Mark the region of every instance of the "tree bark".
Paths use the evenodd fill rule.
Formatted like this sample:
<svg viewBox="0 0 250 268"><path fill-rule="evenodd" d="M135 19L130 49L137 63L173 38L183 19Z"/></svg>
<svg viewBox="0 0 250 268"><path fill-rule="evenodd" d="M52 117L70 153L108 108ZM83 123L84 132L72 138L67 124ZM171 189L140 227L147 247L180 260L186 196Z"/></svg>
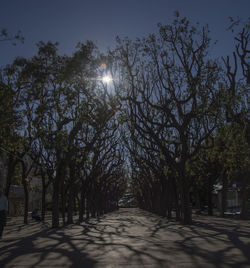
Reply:
<svg viewBox="0 0 250 268"><path fill-rule="evenodd" d="M225 170L222 175L222 188L221 197L222 195L221 202L221 216L224 217L225 217L225 213L227 209L227 176L225 172Z"/></svg>
<svg viewBox="0 0 250 268"><path fill-rule="evenodd" d="M44 223L45 220L46 204L46 186L45 179L45 175L42 171L42 205L41 218Z"/></svg>
<svg viewBox="0 0 250 268"><path fill-rule="evenodd" d="M183 166L180 171L182 187L182 199L183 217L183 224L187 225L192 224L192 214L190 202L190 189L188 180L184 173L184 166Z"/></svg>
<svg viewBox="0 0 250 268"><path fill-rule="evenodd" d="M176 214L176 221L180 221L181 217L180 208L179 199L179 195L177 187L177 183L175 178L170 179L172 180L173 193L174 197L175 206Z"/></svg>
<svg viewBox="0 0 250 268"><path fill-rule="evenodd" d="M15 170L15 167L18 162L19 161L15 160L13 155L9 155L8 162L7 174L6 179L5 195L8 199L10 187L11 185Z"/></svg>
<svg viewBox="0 0 250 268"><path fill-rule="evenodd" d="M25 179L27 175L25 163L23 161L21 162L22 166L22 182L24 190L24 198L25 196L24 203L24 224L28 224L28 214L29 200L28 183Z"/></svg>
<svg viewBox="0 0 250 268"><path fill-rule="evenodd" d="M69 186L68 203L67 218L67 222L68 224L72 224L73 223L73 219L74 203L74 191L75 173L75 167L73 159L71 162L70 160L70 166L69 164L70 172L70 181Z"/></svg>
<svg viewBox="0 0 250 268"><path fill-rule="evenodd" d="M208 214L209 216L213 216L213 204L212 200L213 184L213 180L211 176L209 176L208 179L208 191L207 195L208 199Z"/></svg>
<svg viewBox="0 0 250 268"><path fill-rule="evenodd" d="M53 188L52 205L52 228L56 228L59 227L59 193L60 179L59 174L58 174L55 179L53 184Z"/></svg>
<svg viewBox="0 0 250 268"><path fill-rule="evenodd" d="M86 218L89 219L90 215L90 201L88 196L87 195L86 202Z"/></svg>
<svg viewBox="0 0 250 268"><path fill-rule="evenodd" d="M79 221L81 222L83 221L83 217L85 212L85 199L83 186L82 186L80 194L79 205Z"/></svg>

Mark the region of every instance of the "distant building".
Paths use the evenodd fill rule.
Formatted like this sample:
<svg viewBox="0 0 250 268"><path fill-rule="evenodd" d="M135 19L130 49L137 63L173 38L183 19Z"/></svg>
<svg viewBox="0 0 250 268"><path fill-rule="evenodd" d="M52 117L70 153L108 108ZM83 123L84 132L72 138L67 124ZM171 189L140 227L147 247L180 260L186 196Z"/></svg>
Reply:
<svg viewBox="0 0 250 268"><path fill-rule="evenodd" d="M25 199L24 190L23 186L15 185L11 185L8 199L9 203L9 215L12 216L19 216L24 215L24 201ZM31 211L35 209L41 209L42 196L41 185L37 183L41 180L38 178L33 178L30 182L31 186L29 192L29 211ZM31 182L34 181L34 183Z"/></svg>
<svg viewBox="0 0 250 268"><path fill-rule="evenodd" d="M233 183L228 185L227 188L227 212L229 213L236 214L240 214L241 210L242 202L242 196L241 192L242 186L239 182L235 182ZM215 206L221 210L222 206L222 185L220 184L216 184L215 186L214 184L213 199Z"/></svg>

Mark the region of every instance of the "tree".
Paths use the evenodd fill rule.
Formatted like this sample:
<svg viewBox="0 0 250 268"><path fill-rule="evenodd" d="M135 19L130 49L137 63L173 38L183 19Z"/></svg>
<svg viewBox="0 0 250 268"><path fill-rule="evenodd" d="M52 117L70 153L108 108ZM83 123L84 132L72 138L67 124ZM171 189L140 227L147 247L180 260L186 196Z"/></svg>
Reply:
<svg viewBox="0 0 250 268"><path fill-rule="evenodd" d="M12 45L16 45L16 41L21 41L19 42L24 43L24 38L20 30L14 35L9 34L9 31L8 33L7 29L2 28L0 32L0 42L12 42Z"/></svg>
<svg viewBox="0 0 250 268"><path fill-rule="evenodd" d="M21 136L18 134L23 124L22 115L22 111L20 108L21 101L20 94L21 88L16 82L17 78L17 74L15 71L15 65L4 68L5 69L1 70L0 79L0 122L1 126L0 131L0 152L3 156L5 160L7 168L6 182L5 193L8 198L10 186L12 182L13 177L16 165L20 159L18 159L18 149L21 142Z"/></svg>
<svg viewBox="0 0 250 268"><path fill-rule="evenodd" d="M215 61L208 59L207 54L210 41L208 27L196 28L185 18L176 17L172 25L159 25L159 36L151 35L147 38L133 42L127 39L123 40L118 39L118 45L115 55L119 62L123 73L123 82L120 86L123 91L121 95L128 108L128 117L139 141L144 140L153 141L159 149L168 165L174 168L178 174L178 181L180 185L183 214L183 221L186 225L191 223L190 193L190 183L186 169L189 161L194 158L205 144L205 140L212 135L217 126L218 110L218 93L217 82L219 78L219 69Z"/></svg>
<svg viewBox="0 0 250 268"><path fill-rule="evenodd" d="M63 219L65 223L65 213L67 208L68 223L73 223L73 207L78 194L77 187L77 174L82 174L85 168L78 165L86 166L88 160L91 164L92 173L90 177L91 189L87 187L88 194L96 202L100 202L94 196L111 197L102 193L100 189L108 185L113 189L112 193L117 196L116 192L120 189L114 178L119 180L123 173L114 170L122 167L123 161L116 159L115 155L119 148L116 135L118 127L116 118L117 104L114 98L102 94L101 87L98 76L99 61L93 43L78 44L76 52L71 57L57 55L57 44L39 42L38 47L38 54L29 60L22 58L17 58L12 66L13 83L20 89L21 106L18 111L22 112L23 120L23 130L24 136L22 140L28 145L26 150L30 155L39 170L43 183L43 215L44 211L45 190L49 183L53 183L52 206L52 227L59 227L59 209L61 209ZM97 162L93 165L92 159L94 154ZM24 152L20 146L19 153ZM49 179L46 186L45 178ZM26 175L25 164L23 170ZM25 182L23 189L27 189ZM98 208L98 212L103 209Z"/></svg>
<svg viewBox="0 0 250 268"><path fill-rule="evenodd" d="M222 106L224 110L224 117L222 117L222 126L220 130L224 134L221 138L224 146L221 151L221 156L225 155L223 167L224 172L223 181L224 186L222 191L224 203L223 201L222 216L226 208L225 200L226 198L226 189L225 189L227 182L226 176L230 179L234 178L237 173L242 179L242 185L243 201L241 215L242 219L247 217L246 204L246 190L249 184L247 177L249 162L249 120L248 116L249 112L249 102L248 98L249 84L249 63L248 58L250 52L248 48L250 39L249 33L250 25L249 17L247 22L242 24L241 20L235 20L231 18L231 24L229 28L234 32L235 26L240 26L241 28L235 38L235 50L233 53L231 58L228 56L222 59L225 67L224 94L224 100Z"/></svg>

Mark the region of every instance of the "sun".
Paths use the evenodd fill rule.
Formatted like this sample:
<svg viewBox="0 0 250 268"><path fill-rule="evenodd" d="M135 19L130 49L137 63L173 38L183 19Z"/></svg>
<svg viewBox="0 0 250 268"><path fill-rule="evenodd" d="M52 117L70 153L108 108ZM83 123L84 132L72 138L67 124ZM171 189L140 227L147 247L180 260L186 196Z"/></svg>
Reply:
<svg viewBox="0 0 250 268"><path fill-rule="evenodd" d="M108 84L113 80L111 76L107 75L102 77L102 82Z"/></svg>

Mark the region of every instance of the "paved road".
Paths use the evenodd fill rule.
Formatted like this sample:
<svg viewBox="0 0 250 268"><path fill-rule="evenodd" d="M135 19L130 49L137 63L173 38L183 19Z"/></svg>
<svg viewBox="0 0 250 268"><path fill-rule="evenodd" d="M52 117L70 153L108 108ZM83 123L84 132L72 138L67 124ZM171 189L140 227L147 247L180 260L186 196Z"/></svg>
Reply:
<svg viewBox="0 0 250 268"><path fill-rule="evenodd" d="M0 267L64 267L103 268L130 267L137 268L145 267L149 268L157 267L250 267L250 222L228 219L223 220L215 217L195 216L195 224L191 226L184 226L138 209L121 209L117 212L108 214L98 220L94 219L80 224L74 224L54 230L33 222L27 226L22 225L21 220L12 220L6 229L4 238L0 243Z"/></svg>

